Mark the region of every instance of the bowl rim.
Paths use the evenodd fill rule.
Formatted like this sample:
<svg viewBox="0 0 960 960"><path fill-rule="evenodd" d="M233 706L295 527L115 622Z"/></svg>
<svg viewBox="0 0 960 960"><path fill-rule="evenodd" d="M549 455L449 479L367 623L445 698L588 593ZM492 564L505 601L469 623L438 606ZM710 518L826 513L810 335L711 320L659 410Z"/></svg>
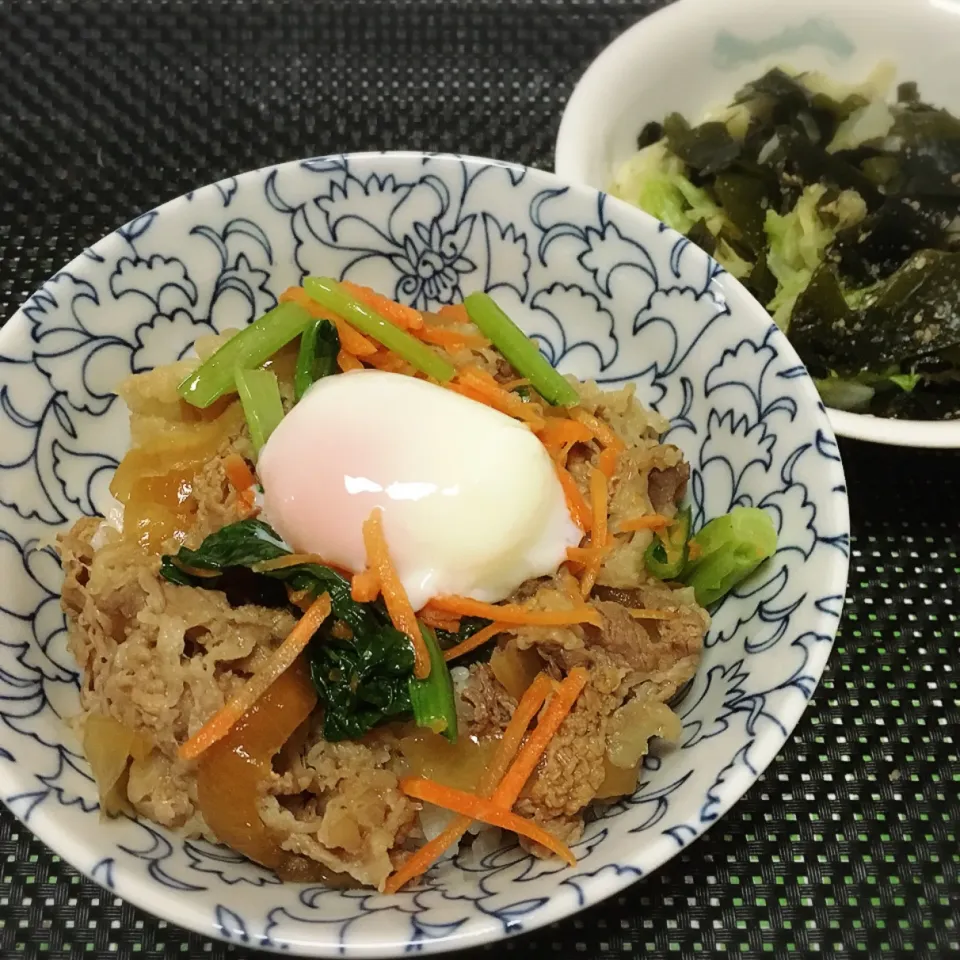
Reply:
<svg viewBox="0 0 960 960"><path fill-rule="evenodd" d="M637 58L638 47L666 43L670 35L681 30L692 17L721 25L734 4L749 8L760 6L763 0L725 0L722 5L713 0L677 0L647 15L623 31L596 55L576 82L562 114L554 147L554 173L565 181L585 184L604 191L607 186L591 183L585 161L585 140L580 129L584 117L594 114L598 104L604 101L607 89L620 83L620 63ZM913 420L882 417L825 407L827 416L835 433L841 437L892 446L929 449L960 449L960 420ZM911 0L887 0L913 16L935 4L918 3ZM783 16L790 16L796 5L762 3L765 13L775 9ZM842 0L837 6L859 7L859 0Z"/></svg>
<svg viewBox="0 0 960 960"><path fill-rule="evenodd" d="M835 643L840 617L818 608L816 627L830 642L815 645L806 666L812 681L806 699L789 699L777 716L782 731L756 736L749 766L737 765L716 791L713 818L682 844L662 833L645 839L642 845L648 870L641 869L639 854L623 855L613 872L602 866L582 885L558 883L547 904L529 920L513 929L490 928L414 944L407 940L388 940L342 945L329 938L288 938L275 942L245 944L249 948L291 956L383 958L400 956L412 947L423 953L445 953L508 939L531 932L574 915L613 896L662 867L685 847L708 832L745 794L771 764L795 730L817 690ZM231 931L218 923L210 911L192 906L191 898L161 888L144 876L117 862L109 884L90 869L76 866L89 860L89 845L61 825L45 806L35 813L26 829L71 866L110 894L178 927L218 940L232 943ZM234 177L239 185L278 170L301 168L305 163L335 160L357 163L390 160L430 159L457 161L527 172L577 193L602 194L589 184L566 181L548 171L501 160L462 154L403 150L332 154L286 161L246 171ZM123 241L120 232L123 224L81 252L47 279L40 288L65 271L82 271L90 262L90 253ZM848 581L850 557L834 550L824 582L838 591L841 612ZM831 505L841 534L849 537L850 515L842 461L835 457L842 496ZM28 334L24 306L33 298L35 290L0 329L0 350L12 339ZM188 191L132 218L128 224L147 213L169 213L203 192L216 190L221 179ZM634 206L613 200L622 215L646 220L660 228L659 222ZM723 281L738 289L748 308L766 312L734 277L726 275ZM834 441L827 424L820 429L825 442ZM776 346L796 354L784 337Z"/></svg>

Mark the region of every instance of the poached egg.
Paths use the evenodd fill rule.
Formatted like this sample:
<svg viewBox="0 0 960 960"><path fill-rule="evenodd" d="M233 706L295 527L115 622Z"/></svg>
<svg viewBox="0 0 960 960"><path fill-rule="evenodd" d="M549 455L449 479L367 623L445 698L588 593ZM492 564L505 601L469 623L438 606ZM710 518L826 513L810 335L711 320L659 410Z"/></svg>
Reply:
<svg viewBox="0 0 960 960"><path fill-rule="evenodd" d="M426 381L401 374L364 370L327 377L314 384L271 435L260 456L257 468L264 492L262 516L296 552L315 553L331 565L356 573L367 566L361 526L375 508L381 508L384 533L391 558L415 611L436 595L461 595L489 603L505 599L526 579L553 574L583 535L571 518L551 458L537 437L518 421L482 404Z"/></svg>

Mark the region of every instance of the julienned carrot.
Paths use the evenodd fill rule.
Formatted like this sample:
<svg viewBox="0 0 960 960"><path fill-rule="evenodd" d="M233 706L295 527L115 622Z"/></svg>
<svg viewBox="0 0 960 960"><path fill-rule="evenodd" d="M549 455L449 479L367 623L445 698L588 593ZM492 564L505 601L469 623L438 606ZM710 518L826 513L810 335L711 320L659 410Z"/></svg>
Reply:
<svg viewBox="0 0 960 960"><path fill-rule="evenodd" d="M590 482L591 504L593 523L590 541L591 556L587 563L581 583L582 595L586 600L593 588L608 544L608 487L607 478L602 470L596 468L591 471Z"/></svg>
<svg viewBox="0 0 960 960"><path fill-rule="evenodd" d="M239 516L243 519L249 518L255 515L258 511L256 503L256 490L254 486L249 486L244 489L238 491L236 495L236 502Z"/></svg>
<svg viewBox="0 0 960 960"><path fill-rule="evenodd" d="M432 609L428 606L418 612L418 616L422 623L434 629L445 630L452 633L459 632L461 625L461 620L460 616Z"/></svg>
<svg viewBox="0 0 960 960"><path fill-rule="evenodd" d="M363 364L352 354L343 349L338 352L337 359L337 364L342 372L346 372L363 369Z"/></svg>
<svg viewBox="0 0 960 960"><path fill-rule="evenodd" d="M482 628L465 640L444 651L444 660L449 662L478 648L499 634L509 629L509 625L502 623L494 622Z"/></svg>
<svg viewBox="0 0 960 960"><path fill-rule="evenodd" d="M267 690L275 680L291 666L309 643L318 628L330 614L331 604L329 595L325 592L313 602L283 642L271 655L263 667L216 713L192 736L179 748L178 753L182 760L194 760L215 743L222 739Z"/></svg>
<svg viewBox="0 0 960 960"><path fill-rule="evenodd" d="M524 693L501 739L492 762L484 771L477 791L480 796L485 798L491 795L519 749L530 723L540 710L554 683L545 673L540 673ZM385 892L394 893L427 871L432 864L446 849L459 841L468 830L473 821L470 816L457 816L442 833L415 852L386 881Z"/></svg>
<svg viewBox="0 0 960 960"><path fill-rule="evenodd" d="M512 832L525 837L553 852L571 866L576 865L576 858L565 844L534 822L511 812L508 807L470 793L452 788L428 779L419 777L404 777L399 781L400 789L408 796L417 799Z"/></svg>
<svg viewBox="0 0 960 960"><path fill-rule="evenodd" d="M563 490L568 510L574 522L585 534L591 530L593 521L591 510L572 475L565 467L558 463L555 466L557 476Z"/></svg>
<svg viewBox="0 0 960 960"><path fill-rule="evenodd" d="M644 530L659 530L664 528L670 524L670 519L658 513L654 513L635 517L628 518L619 522L617 526L617 533L623 533L634 532Z"/></svg>
<svg viewBox="0 0 960 960"><path fill-rule="evenodd" d="M256 485L256 479L246 462L239 454L233 453L224 459L223 465L226 476L231 485L238 493Z"/></svg>
<svg viewBox="0 0 960 960"><path fill-rule="evenodd" d="M493 760L481 775L477 791L483 797L492 797L506 774L520 749L524 738L530 725L539 713L547 698L557 685L547 673L540 672L522 696L504 732Z"/></svg>
<svg viewBox="0 0 960 960"><path fill-rule="evenodd" d="M293 566L312 564L317 564L328 567L332 565L319 555L314 553L292 553L253 564L250 569L256 573L265 573Z"/></svg>
<svg viewBox="0 0 960 960"><path fill-rule="evenodd" d="M629 608L627 611L633 618L643 620L663 620L676 619L679 615L677 611L657 609Z"/></svg>
<svg viewBox="0 0 960 960"><path fill-rule="evenodd" d="M459 841L473 822L471 817L456 816L441 833L411 854L387 879L384 886L384 893L395 894L406 884L422 876L445 851Z"/></svg>
<svg viewBox="0 0 960 960"><path fill-rule="evenodd" d="M417 337L427 343L441 347L449 351L465 348L482 349L490 346L490 341L478 334L462 332L445 327L431 326L425 325L414 333Z"/></svg>
<svg viewBox="0 0 960 960"><path fill-rule="evenodd" d="M282 302L292 301L309 311L315 318L326 319L335 324L343 352L359 357L369 356L377 352L377 345L357 331L342 319L327 310L309 296L302 287L291 287L282 293L278 299Z"/></svg>
<svg viewBox="0 0 960 960"><path fill-rule="evenodd" d="M384 318L407 330L416 331L423 327L424 322L422 316L418 311L411 307L403 305L378 293L371 288L359 285L347 280L340 280L340 286L356 299L377 311Z"/></svg>
<svg viewBox="0 0 960 960"><path fill-rule="evenodd" d="M407 635L411 642L415 658L414 673L416 678L423 679L429 676L431 668L430 656L422 635L421 629L404 587L391 561L383 529L381 508L375 508L363 525L362 529L368 567L375 571L387 611L395 628Z"/></svg>
<svg viewBox="0 0 960 960"><path fill-rule="evenodd" d="M472 322L464 304L459 304L442 306L436 313L437 316L452 323L466 325Z"/></svg>
<svg viewBox="0 0 960 960"><path fill-rule="evenodd" d="M295 590L287 583L286 588L289 602L305 613L308 609L314 598L309 590Z"/></svg>
<svg viewBox="0 0 960 960"><path fill-rule="evenodd" d="M624 443L612 429L609 425L595 416L588 413L580 407L569 412L571 417L588 428L596 440L603 446L621 452L625 447Z"/></svg>
<svg viewBox="0 0 960 960"><path fill-rule="evenodd" d="M603 474L609 479L613 477L616 473L618 468L621 451L613 447L606 447L601 452L598 458L598 467Z"/></svg>
<svg viewBox="0 0 960 960"><path fill-rule="evenodd" d="M513 806L550 742L569 713L586 684L588 675L583 667L574 667L554 693L536 726L522 747L510 768L491 797L493 802L509 809Z"/></svg>
<svg viewBox="0 0 960 960"><path fill-rule="evenodd" d="M472 366L466 366L459 371L456 378L457 382L483 399L487 404L507 415L526 422L535 431L546 423L537 406L526 403L518 396L503 389L492 376Z"/></svg>
<svg viewBox="0 0 960 960"><path fill-rule="evenodd" d="M382 371L412 375L414 372L412 368L405 360L390 352L384 350L363 358L364 363Z"/></svg>
<svg viewBox="0 0 960 960"><path fill-rule="evenodd" d="M358 603L368 603L374 601L379 594L380 587L378 578L375 571L368 569L356 574L351 577L351 598Z"/></svg>
<svg viewBox="0 0 960 960"><path fill-rule="evenodd" d="M549 417L542 428L537 431L541 441L555 459L559 458L563 450L578 442L589 442L593 437L592 432L583 424L565 417Z"/></svg>
<svg viewBox="0 0 960 960"><path fill-rule="evenodd" d="M476 616L511 625L524 625L559 626L583 623L590 623L598 626L602 625L602 618L596 610L584 603L565 610L533 610L518 604L492 604L457 596L441 596L431 599L429 606L434 609L459 614L465 616Z"/></svg>

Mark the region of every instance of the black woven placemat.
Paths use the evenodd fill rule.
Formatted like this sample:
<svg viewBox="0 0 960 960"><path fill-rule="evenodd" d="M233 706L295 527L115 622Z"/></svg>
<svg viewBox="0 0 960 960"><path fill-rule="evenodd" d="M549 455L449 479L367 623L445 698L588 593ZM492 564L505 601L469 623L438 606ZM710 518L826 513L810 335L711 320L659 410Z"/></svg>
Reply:
<svg viewBox="0 0 960 960"><path fill-rule="evenodd" d="M656 0L598 3L576 0L391 0L56 3L0 0L0 317L5 318L54 270L129 217L196 186L248 168L309 155L365 149L406 148L468 152L549 167L561 107L587 62L624 27L660 4ZM837 646L825 680L792 740L761 780L712 832L624 895L552 928L496 947L516 955L532 952L589 960L645 955L683 958L723 951L732 957L814 952L831 957L892 952L934 957L960 950L960 846L960 771L955 740L958 719L956 590L960 478L957 455L890 450L848 443L841 445L848 473L854 534L850 589ZM184 933L108 896L53 856L5 811L0 812L0 958L240 956L242 951Z"/></svg>

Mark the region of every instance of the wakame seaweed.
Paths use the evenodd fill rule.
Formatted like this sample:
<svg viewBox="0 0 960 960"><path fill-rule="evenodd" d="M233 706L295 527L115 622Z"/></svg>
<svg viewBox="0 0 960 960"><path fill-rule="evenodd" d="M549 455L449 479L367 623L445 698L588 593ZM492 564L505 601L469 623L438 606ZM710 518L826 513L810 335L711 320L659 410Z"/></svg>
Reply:
<svg viewBox="0 0 960 960"><path fill-rule="evenodd" d="M773 312L817 380L826 403L881 415L933 419L958 416L960 401L960 119L922 100L915 82L900 83L894 101L882 100L876 80L847 91L821 79L773 69L741 88L728 109L695 126L677 112L645 125L637 141L658 162L627 167L612 191L627 199L664 197L667 184L682 204L680 224L687 236L726 266ZM800 202L814 186L827 190L819 203ZM660 191L643 191L644 178L657 177Z"/></svg>

